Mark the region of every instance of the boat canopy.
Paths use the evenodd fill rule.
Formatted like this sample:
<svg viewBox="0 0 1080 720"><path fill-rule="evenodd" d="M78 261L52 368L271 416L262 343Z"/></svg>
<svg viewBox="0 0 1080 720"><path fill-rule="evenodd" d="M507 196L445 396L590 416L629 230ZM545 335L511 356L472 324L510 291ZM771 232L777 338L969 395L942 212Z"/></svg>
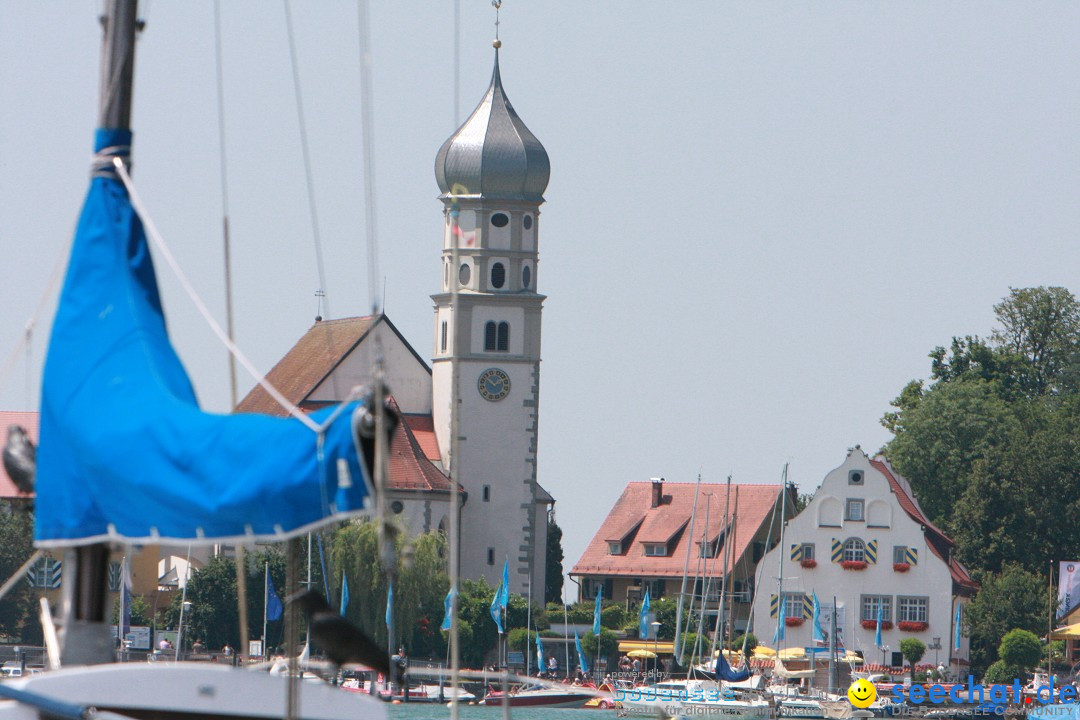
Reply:
<svg viewBox="0 0 1080 720"><path fill-rule="evenodd" d="M298 419L247 414L227 415L202 412L187 374L170 342L146 235L125 188L111 164L111 156L127 157L132 133L121 130L97 130L97 164L78 225L47 353L42 390L35 540L39 547L87 544L111 539L133 542L175 541L186 544L283 539L365 510L372 492L351 425L353 407L327 409L310 416L320 427L319 433Z"/></svg>

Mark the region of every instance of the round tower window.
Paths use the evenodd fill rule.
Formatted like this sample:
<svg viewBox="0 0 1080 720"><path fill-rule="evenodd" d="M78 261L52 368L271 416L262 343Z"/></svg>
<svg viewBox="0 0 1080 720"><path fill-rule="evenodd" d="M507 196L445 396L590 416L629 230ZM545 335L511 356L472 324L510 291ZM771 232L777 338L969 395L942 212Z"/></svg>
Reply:
<svg viewBox="0 0 1080 720"><path fill-rule="evenodd" d="M399 514L403 512L404 507L401 501L396 500L391 503L391 509L394 514Z"/></svg>
<svg viewBox="0 0 1080 720"><path fill-rule="evenodd" d="M531 279L531 268L527 265L522 268L522 285L526 288L530 287Z"/></svg>
<svg viewBox="0 0 1080 720"><path fill-rule="evenodd" d="M505 227L509 223L509 219L507 215L503 213L496 213L491 216L491 224L495 227L500 228Z"/></svg>
<svg viewBox="0 0 1080 720"><path fill-rule="evenodd" d="M533 220L531 215L524 215L523 220L523 226L525 230L532 230Z"/></svg>
<svg viewBox="0 0 1080 720"><path fill-rule="evenodd" d="M504 286L506 278L506 272L505 267L501 262L497 262L492 265L491 272L491 285L496 288L501 288Z"/></svg>
<svg viewBox="0 0 1080 720"><path fill-rule="evenodd" d="M459 283L464 286L469 284L471 277L471 271L470 267L467 263L463 263L460 267L459 272Z"/></svg>

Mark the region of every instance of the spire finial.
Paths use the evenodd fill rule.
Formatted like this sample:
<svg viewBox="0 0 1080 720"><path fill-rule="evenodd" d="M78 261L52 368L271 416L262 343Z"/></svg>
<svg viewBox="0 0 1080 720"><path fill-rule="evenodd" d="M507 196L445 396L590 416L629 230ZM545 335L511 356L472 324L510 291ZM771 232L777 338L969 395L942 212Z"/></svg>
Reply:
<svg viewBox="0 0 1080 720"><path fill-rule="evenodd" d="M499 27L500 23L499 18L499 11L502 4L502 0L492 0L492 5L495 9L496 13L495 26L495 34L496 36L493 42L493 46L497 51L501 46L501 41L499 38Z"/></svg>

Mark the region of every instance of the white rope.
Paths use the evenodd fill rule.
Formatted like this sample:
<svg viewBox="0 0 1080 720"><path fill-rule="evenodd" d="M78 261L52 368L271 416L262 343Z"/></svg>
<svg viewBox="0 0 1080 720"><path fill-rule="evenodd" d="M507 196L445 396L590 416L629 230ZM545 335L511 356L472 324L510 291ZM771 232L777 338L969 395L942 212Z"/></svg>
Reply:
<svg viewBox="0 0 1080 720"><path fill-rule="evenodd" d="M62 277L67 264L69 241L60 248L58 256L45 287L30 318L26 322L23 333L0 372L0 393L6 388L17 362L25 350L28 350L33 340L33 333L39 318L47 302L53 295ZM28 404L27 410L31 409Z"/></svg>
<svg viewBox="0 0 1080 720"><path fill-rule="evenodd" d="M120 158L113 158L113 164L128 193L132 205L142 222L148 236L151 240L177 278L187 295L218 338L228 350L266 392L283 408L292 416L316 433L322 432L323 428L281 394L254 366L238 347L228 337L191 284L160 234L142 203L135 189L130 176Z"/></svg>

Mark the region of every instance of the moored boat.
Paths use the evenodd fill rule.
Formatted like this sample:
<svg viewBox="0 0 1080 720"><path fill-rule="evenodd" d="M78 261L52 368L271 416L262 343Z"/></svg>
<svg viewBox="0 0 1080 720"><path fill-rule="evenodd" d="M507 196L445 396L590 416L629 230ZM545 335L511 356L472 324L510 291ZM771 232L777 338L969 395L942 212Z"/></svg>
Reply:
<svg viewBox="0 0 1080 720"><path fill-rule="evenodd" d="M564 689L555 687L527 686L519 689L508 691L506 699L506 704L512 707L541 707L564 708L580 708L593 697L593 693L587 692L577 688L568 687ZM485 696L480 704L498 706L504 702L504 696L502 691L492 691Z"/></svg>

